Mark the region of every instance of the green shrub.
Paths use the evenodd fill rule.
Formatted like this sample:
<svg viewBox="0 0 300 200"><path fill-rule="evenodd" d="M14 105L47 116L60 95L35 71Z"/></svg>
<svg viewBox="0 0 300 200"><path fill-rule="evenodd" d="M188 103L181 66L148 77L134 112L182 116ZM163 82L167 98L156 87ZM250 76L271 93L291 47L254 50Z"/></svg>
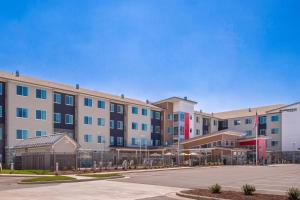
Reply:
<svg viewBox="0 0 300 200"><path fill-rule="evenodd" d="M213 185L209 188L212 193L220 193L221 191L221 186L219 184L215 184Z"/></svg>
<svg viewBox="0 0 300 200"><path fill-rule="evenodd" d="M300 190L298 188L292 187L288 189L287 196L288 196L288 200L300 200Z"/></svg>
<svg viewBox="0 0 300 200"><path fill-rule="evenodd" d="M251 195L256 191L255 186L246 184L247 185L243 185L242 190L243 191L245 195Z"/></svg>

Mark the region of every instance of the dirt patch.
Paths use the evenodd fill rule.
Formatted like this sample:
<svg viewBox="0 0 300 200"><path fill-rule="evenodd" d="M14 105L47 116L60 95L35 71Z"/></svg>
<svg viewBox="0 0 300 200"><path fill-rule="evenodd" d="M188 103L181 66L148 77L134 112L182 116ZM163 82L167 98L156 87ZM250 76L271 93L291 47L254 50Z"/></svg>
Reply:
<svg viewBox="0 0 300 200"><path fill-rule="evenodd" d="M217 194L215 194L211 193L211 191L207 189L193 189L195 190L190 190L182 191L182 193L187 194L202 196L218 198L236 200L287 200L287 197L282 195L263 194L255 193L253 195L249 196L245 196L242 192L230 191L222 191L221 193Z"/></svg>

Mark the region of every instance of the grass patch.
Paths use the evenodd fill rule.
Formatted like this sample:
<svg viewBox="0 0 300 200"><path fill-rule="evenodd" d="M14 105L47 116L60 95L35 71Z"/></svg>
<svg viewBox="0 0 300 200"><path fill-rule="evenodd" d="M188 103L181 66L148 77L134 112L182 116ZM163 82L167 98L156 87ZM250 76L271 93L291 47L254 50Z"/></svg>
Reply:
<svg viewBox="0 0 300 200"><path fill-rule="evenodd" d="M0 171L0 174L27 174L31 175L29 174L40 175L47 175L49 174L49 170L16 170L2 169L4 170Z"/></svg>
<svg viewBox="0 0 300 200"><path fill-rule="evenodd" d="M76 180L75 178L64 176L48 176L44 177L39 177L35 178L27 179L22 180L21 182L27 183L42 182L46 182L61 181L69 181Z"/></svg>
<svg viewBox="0 0 300 200"><path fill-rule="evenodd" d="M79 176L92 177L98 179L103 179L113 177L123 176L121 174L117 173L109 173L107 174L82 174Z"/></svg>

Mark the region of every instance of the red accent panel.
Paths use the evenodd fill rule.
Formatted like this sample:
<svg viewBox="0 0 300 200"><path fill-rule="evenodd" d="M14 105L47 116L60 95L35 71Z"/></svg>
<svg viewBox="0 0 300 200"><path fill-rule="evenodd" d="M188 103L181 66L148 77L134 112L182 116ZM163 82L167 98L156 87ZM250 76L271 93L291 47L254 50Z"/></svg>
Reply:
<svg viewBox="0 0 300 200"><path fill-rule="evenodd" d="M258 148L257 150L258 160L265 159L266 159L266 140L264 139L258 139ZM242 142L239 143L241 147L242 146L255 146L256 142L255 138L254 140Z"/></svg>
<svg viewBox="0 0 300 200"><path fill-rule="evenodd" d="M189 113L185 113L185 139L189 139L190 134L190 130L188 129L190 129L189 124L189 120L190 122L189 117Z"/></svg>

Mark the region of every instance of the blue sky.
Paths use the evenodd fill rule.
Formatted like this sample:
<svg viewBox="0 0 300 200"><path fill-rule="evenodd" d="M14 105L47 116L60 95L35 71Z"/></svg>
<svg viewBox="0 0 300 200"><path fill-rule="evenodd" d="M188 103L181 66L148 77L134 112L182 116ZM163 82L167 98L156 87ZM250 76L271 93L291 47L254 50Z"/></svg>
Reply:
<svg viewBox="0 0 300 200"><path fill-rule="evenodd" d="M182 0L88 1L59 0L39 1L23 0L19 1L0 1L0 70L14 72L17 68L22 74L48 80L74 85L78 83L84 87L114 94L124 94L128 97L154 101L173 96L185 96L198 102L197 108L209 112L221 111L252 106L257 106L280 103L292 103L300 100L300 1L295 0L245 1Z"/></svg>

